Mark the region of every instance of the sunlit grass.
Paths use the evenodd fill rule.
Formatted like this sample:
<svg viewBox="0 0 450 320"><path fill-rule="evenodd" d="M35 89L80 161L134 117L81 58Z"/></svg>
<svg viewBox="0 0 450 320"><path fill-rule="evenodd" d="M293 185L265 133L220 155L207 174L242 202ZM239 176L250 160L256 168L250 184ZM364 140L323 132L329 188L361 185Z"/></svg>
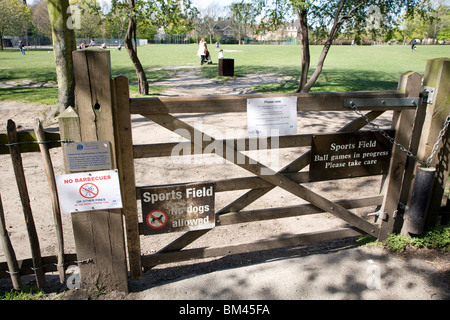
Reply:
<svg viewBox="0 0 450 320"><path fill-rule="evenodd" d="M350 91L395 89L400 75L404 72L412 70L423 75L428 58L450 57L450 46L418 46L417 50L412 53L409 46L332 46L326 59L322 74L311 91ZM293 92L297 87L300 73L301 55L301 47L296 45L221 45L219 49L213 45L208 45L214 65L203 65L198 71L203 76L226 82L226 78L219 79L217 61L218 51L223 48L225 58L235 59L235 76L238 77L254 73L266 73L277 74L288 80L280 84L267 84L254 87L258 91L263 93L276 92ZM174 71L167 68L176 66L185 67L199 66L196 43L188 45L149 45L138 48L138 54L149 81L151 95L159 95L165 88L152 85L152 82L170 79ZM42 83L56 82L55 61L53 51L27 51L26 55L21 55L18 50L5 50L0 52L0 82L28 79ZM12 100L50 104L57 103L57 88L20 86L5 88L0 88L0 100ZM110 49L112 69L112 77L123 74L129 78L132 95L137 93L137 76L126 50ZM311 74L315 67L322 48L321 46L311 46Z"/></svg>

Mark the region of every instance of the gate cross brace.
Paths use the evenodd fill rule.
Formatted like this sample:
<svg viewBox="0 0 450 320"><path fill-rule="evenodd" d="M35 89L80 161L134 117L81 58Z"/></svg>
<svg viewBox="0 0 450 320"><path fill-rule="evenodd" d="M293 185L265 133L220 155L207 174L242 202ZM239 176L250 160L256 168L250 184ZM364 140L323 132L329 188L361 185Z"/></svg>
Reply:
<svg viewBox="0 0 450 320"><path fill-rule="evenodd" d="M218 214L223 214L232 211L239 211L273 189L275 187L270 187L266 188L260 188L251 190L218 212ZM211 230L205 229L203 230L198 230L186 232L181 236L165 247L159 251L163 252L180 250L205 234ZM310 160L310 152L307 152L282 169L279 173L299 171L308 165ZM363 117L360 117L353 120L336 132L343 132L356 131L364 127L367 123ZM385 112L383 111L371 111L365 115L371 120L375 119ZM150 118L150 115L145 117Z"/></svg>
<svg viewBox="0 0 450 320"><path fill-rule="evenodd" d="M236 212L241 210L264 195L272 190L275 186L265 188L253 189L249 191L228 205L221 209L218 213L219 215L230 212ZM310 163L310 150L283 168L277 173L283 174L300 171ZM366 120L361 117L352 121L336 132L344 132L357 131L363 127L367 124ZM372 111L366 115L370 120L374 120L384 112L382 111Z"/></svg>
<svg viewBox="0 0 450 320"><path fill-rule="evenodd" d="M235 163L235 164L267 181L273 185L281 188L307 201L317 207L327 212L331 213L361 230L377 238L379 232L379 228L371 223L357 216L348 210L337 204L325 198L292 180L285 176L239 152L236 148L232 148L223 141L223 146L225 151L222 156L228 155L233 152L233 159L245 159L244 163ZM177 130L176 133L187 139L200 134L204 137L201 142L201 148L206 143L210 143L216 139L202 132L188 124L169 114L161 114L159 115L143 115L143 116L168 129L175 132L175 130L181 128L185 130ZM270 173L262 175L261 172ZM197 140L193 142L200 144ZM186 136L182 135L187 132Z"/></svg>

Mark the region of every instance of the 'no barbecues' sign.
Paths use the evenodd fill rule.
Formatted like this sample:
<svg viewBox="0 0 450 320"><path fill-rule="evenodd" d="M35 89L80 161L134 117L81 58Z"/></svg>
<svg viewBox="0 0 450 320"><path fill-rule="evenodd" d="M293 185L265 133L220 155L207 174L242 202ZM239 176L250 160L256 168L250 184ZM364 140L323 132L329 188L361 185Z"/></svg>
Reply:
<svg viewBox="0 0 450 320"><path fill-rule="evenodd" d="M60 206L62 213L80 212L87 211L122 208L122 204L118 174L117 170L107 170L103 171L88 172L56 176L56 181Z"/></svg>

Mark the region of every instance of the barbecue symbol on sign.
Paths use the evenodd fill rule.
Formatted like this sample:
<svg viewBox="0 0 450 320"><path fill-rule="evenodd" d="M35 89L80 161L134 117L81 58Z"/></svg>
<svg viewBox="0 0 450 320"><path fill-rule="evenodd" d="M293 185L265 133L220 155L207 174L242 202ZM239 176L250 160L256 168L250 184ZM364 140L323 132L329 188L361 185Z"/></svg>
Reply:
<svg viewBox="0 0 450 320"><path fill-rule="evenodd" d="M90 183L86 183L81 186L79 190L80 194L85 198L91 199L96 197L99 193L99 191L98 187L94 184Z"/></svg>
<svg viewBox="0 0 450 320"><path fill-rule="evenodd" d="M148 226L154 229L159 229L165 226L168 220L167 215L164 211L158 210L153 210L148 214L146 218L146 222Z"/></svg>

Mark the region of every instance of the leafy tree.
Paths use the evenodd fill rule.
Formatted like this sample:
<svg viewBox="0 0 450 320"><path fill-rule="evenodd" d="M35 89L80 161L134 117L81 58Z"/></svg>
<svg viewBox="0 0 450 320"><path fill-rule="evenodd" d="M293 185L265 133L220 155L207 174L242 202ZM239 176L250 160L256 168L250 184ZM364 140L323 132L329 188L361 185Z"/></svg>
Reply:
<svg viewBox="0 0 450 320"><path fill-rule="evenodd" d="M95 38L102 37L106 26L103 15L99 14L101 11L97 1L93 0L71 0L70 4L77 7L80 11L80 20L79 27L74 28L76 38Z"/></svg>
<svg viewBox="0 0 450 320"><path fill-rule="evenodd" d="M3 50L3 37L6 35L13 36L20 35L24 35L24 23L27 23L31 21L31 10L27 6L20 2L16 0L0 0L0 50Z"/></svg>
<svg viewBox="0 0 450 320"><path fill-rule="evenodd" d="M137 53L137 21L145 21L151 24L164 27L168 33L173 33L177 34L184 33L193 29L193 18L198 15L198 10L192 6L191 0L155 0L151 1L137 0L129 0L125 2L118 0L112 1L112 10L128 8L127 13L128 25L125 37L125 47L135 68L138 80L139 94L148 95L148 84L145 72L139 59Z"/></svg>
<svg viewBox="0 0 450 320"><path fill-rule="evenodd" d="M257 7L250 3L246 3L242 0L241 2L237 2L233 3L228 7L232 13L233 25L237 28L238 32L238 36L239 44L245 38L252 27L255 23L259 12Z"/></svg>
<svg viewBox="0 0 450 320"><path fill-rule="evenodd" d="M45 35L43 36L51 37L51 32L52 34L51 28L47 6L47 4L45 0L41 0L33 5L31 8L32 12L32 22L36 29L38 34Z"/></svg>
<svg viewBox="0 0 450 320"><path fill-rule="evenodd" d="M373 9L376 8L375 22L379 23L379 28L386 28L394 23L395 19L402 11L406 11L407 15L411 15L414 9L419 3L419 1L411 0L369 0L365 1L361 0L334 0L330 1L316 0L300 1L302 0L251 0L259 10L262 16L266 17L261 25L262 28L277 28L286 22L286 18L290 18L291 14L294 13L300 22L300 28L302 48L302 61L300 81L296 92L308 92L315 83L322 71L326 57L335 38L340 32L345 23L352 24L359 27L366 26L372 20L368 18L373 14ZM311 26L315 26L315 28L327 28L329 31L315 70L308 80L308 72L310 67L309 32ZM373 31L377 28L371 28Z"/></svg>

